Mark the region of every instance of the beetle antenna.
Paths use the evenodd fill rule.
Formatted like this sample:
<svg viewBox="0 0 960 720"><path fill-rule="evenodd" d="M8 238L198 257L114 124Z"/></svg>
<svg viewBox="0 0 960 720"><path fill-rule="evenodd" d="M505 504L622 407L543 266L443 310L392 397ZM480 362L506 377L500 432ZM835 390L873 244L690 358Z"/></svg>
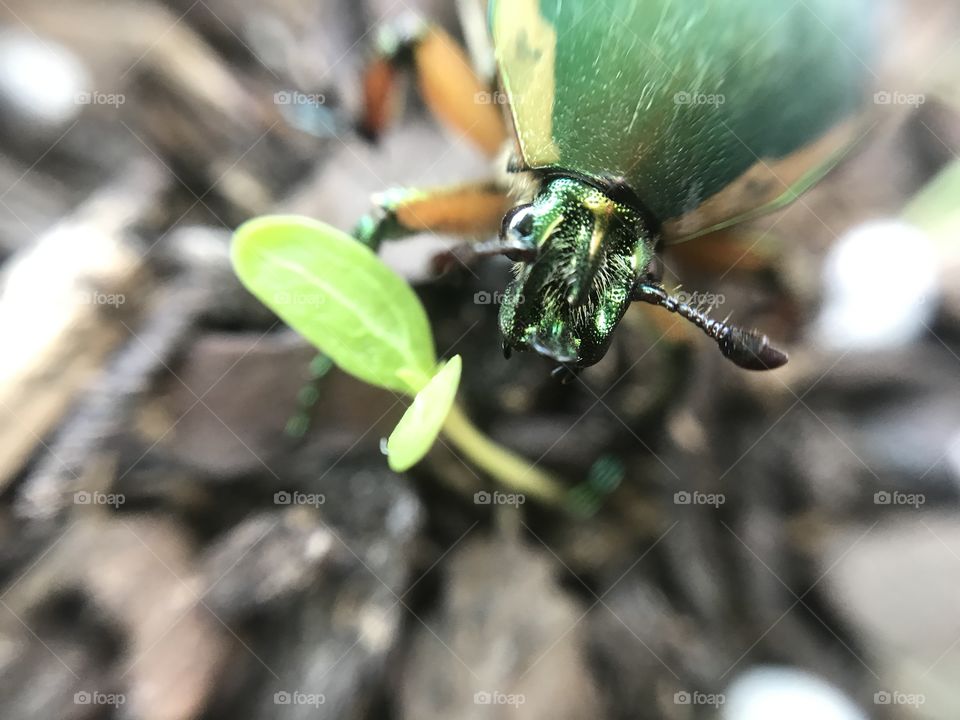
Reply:
<svg viewBox="0 0 960 720"><path fill-rule="evenodd" d="M634 300L662 307L683 317L694 324L717 343L723 355L741 368L752 370L764 370L775 369L784 365L788 360L788 355L771 345L768 337L756 329L748 331L724 321L718 321L710 318L708 314L671 295L660 285L643 283L636 286L633 296Z"/></svg>

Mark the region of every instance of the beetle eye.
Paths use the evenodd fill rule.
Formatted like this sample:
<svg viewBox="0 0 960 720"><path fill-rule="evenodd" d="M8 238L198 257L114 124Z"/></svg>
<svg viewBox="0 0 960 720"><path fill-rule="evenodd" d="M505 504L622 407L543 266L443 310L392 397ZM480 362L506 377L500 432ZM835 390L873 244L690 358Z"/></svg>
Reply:
<svg viewBox="0 0 960 720"><path fill-rule="evenodd" d="M510 238L530 241L534 228L534 215L531 209L531 205L523 205L512 209L504 217L501 229L501 239L510 239Z"/></svg>

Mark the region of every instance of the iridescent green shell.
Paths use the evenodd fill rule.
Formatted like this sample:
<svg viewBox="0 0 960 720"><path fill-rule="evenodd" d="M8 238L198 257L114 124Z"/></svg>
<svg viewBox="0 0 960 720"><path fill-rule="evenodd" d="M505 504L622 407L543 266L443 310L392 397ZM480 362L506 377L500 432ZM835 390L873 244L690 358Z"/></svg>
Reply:
<svg viewBox="0 0 960 720"><path fill-rule="evenodd" d="M500 75L509 100L521 158L529 169L564 169L587 177L622 180L660 223L667 240L682 240L784 205L820 178L863 133L870 60L870 0L510 0L490 0L491 22Z"/></svg>

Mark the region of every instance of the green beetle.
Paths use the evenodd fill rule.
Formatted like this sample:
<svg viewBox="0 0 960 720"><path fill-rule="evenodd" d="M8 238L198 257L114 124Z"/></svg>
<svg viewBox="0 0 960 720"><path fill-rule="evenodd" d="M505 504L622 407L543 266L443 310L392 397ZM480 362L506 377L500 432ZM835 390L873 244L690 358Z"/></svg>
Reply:
<svg viewBox="0 0 960 720"><path fill-rule="evenodd" d="M698 237L784 206L820 179L865 131L871 42L869 0L489 0L489 24L503 93L490 93L441 31L423 24L386 38L366 78L367 109L362 127L369 136L381 132L389 109L394 68L404 63L415 66L424 98L436 114L493 156L506 139L508 174L514 178L433 191L395 191L379 198L377 211L360 223L356 236L370 244L424 230L481 234L504 214L497 240L476 244L470 254L504 254L518 263L499 312L505 350L532 349L573 372L597 362L605 355L615 330L632 301L657 304L690 319L718 343L724 355L745 369L774 369L788 360L763 334L719 322L669 294L662 286L657 256L663 245ZM510 123L498 130L504 113Z"/></svg>

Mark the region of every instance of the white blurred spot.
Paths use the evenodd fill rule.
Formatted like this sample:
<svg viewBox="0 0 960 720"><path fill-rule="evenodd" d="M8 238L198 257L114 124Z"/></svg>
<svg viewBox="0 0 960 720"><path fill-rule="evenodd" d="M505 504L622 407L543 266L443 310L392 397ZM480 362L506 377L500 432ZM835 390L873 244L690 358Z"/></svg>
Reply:
<svg viewBox="0 0 960 720"><path fill-rule="evenodd" d="M64 47L51 41L45 41L27 33L9 31L0 34L0 93L5 105L26 118L38 120L47 125L62 126L74 118L83 109L77 100L90 84L89 76L79 58Z"/></svg>
<svg viewBox="0 0 960 720"><path fill-rule="evenodd" d="M330 533L318 530L314 532L308 537L304 553L307 559L314 560L324 557L330 552L333 544L333 539Z"/></svg>
<svg viewBox="0 0 960 720"><path fill-rule="evenodd" d="M939 293L937 252L934 244L924 232L902 221L886 220L862 225L843 236L829 253L824 270L824 305L816 324L815 332L818 343L832 349L884 349L903 345L923 335L935 312Z"/></svg>
<svg viewBox="0 0 960 720"><path fill-rule="evenodd" d="M723 715L724 720L867 720L867 716L840 690L820 677L797 669L769 667L761 667L749 670L738 676L727 689Z"/></svg>

